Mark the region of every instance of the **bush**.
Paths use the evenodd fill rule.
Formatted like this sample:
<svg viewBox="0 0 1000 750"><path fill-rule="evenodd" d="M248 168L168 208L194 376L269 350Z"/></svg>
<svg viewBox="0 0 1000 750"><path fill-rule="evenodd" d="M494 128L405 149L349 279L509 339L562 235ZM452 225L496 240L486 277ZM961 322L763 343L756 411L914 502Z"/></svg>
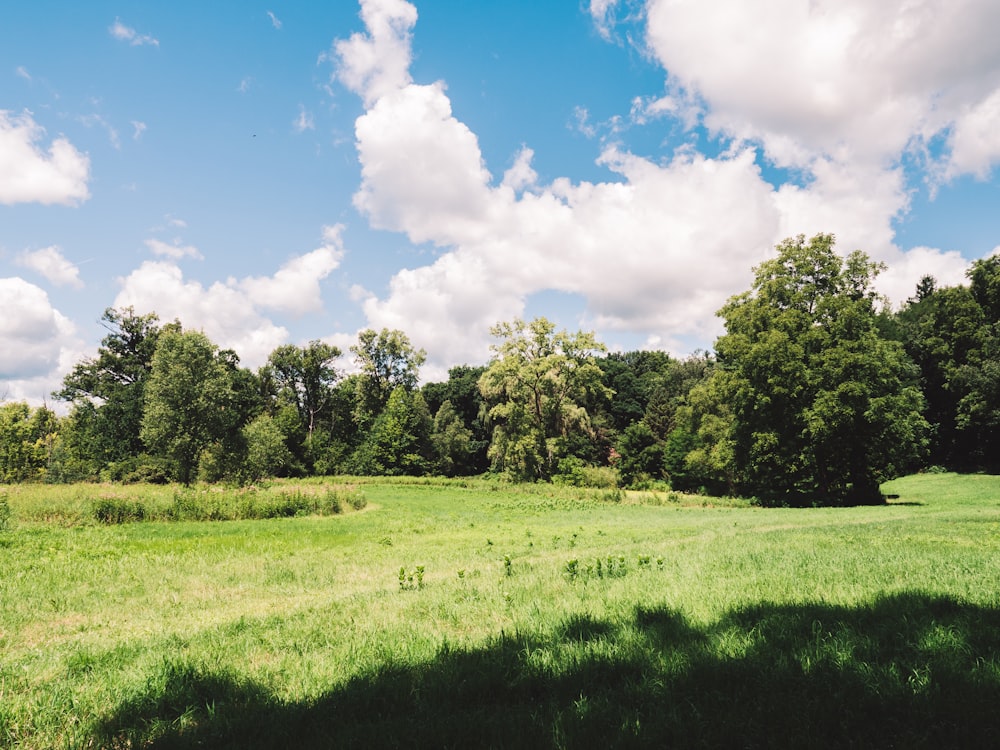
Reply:
<svg viewBox="0 0 1000 750"><path fill-rule="evenodd" d="M6 497L0 495L0 533L1 533L7 530L9 526L11 517L12 514Z"/></svg>
<svg viewBox="0 0 1000 750"><path fill-rule="evenodd" d="M146 509L141 502L131 500L115 498L100 498L94 505L93 514L96 520L102 523L110 525L141 521L147 517Z"/></svg>

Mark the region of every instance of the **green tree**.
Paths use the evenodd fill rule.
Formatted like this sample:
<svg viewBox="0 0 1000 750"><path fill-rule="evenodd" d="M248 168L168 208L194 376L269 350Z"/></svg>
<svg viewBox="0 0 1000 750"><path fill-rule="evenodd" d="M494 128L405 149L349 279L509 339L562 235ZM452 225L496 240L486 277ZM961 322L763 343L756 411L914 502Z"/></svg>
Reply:
<svg viewBox="0 0 1000 750"><path fill-rule="evenodd" d="M378 416L351 460L351 468L356 473L366 475L401 475L418 476L428 473L433 465L433 454L431 442L432 421L422 395L417 391L398 386L390 395L387 405Z"/></svg>
<svg viewBox="0 0 1000 750"><path fill-rule="evenodd" d="M315 340L305 346L285 345L277 348L269 355L268 366L280 397L292 403L298 412L301 424L310 443L317 426L317 421L324 415L329 417L329 406L332 400L332 390L341 376L332 364L341 354L340 348Z"/></svg>
<svg viewBox="0 0 1000 750"><path fill-rule="evenodd" d="M231 351L221 351L201 332L179 330L180 326L169 326L161 332L152 363L152 369L146 388L141 437L152 453L168 460L173 467L176 479L188 485L194 479L202 452L213 445L228 447L233 444L248 416L241 408L244 394L235 389L236 357Z"/></svg>
<svg viewBox="0 0 1000 750"><path fill-rule="evenodd" d="M256 482L267 477L280 475L286 471L293 460L293 456L285 444L284 435L275 420L269 414L261 414L243 427L241 431L245 448L245 456L240 470L241 480L248 482Z"/></svg>
<svg viewBox="0 0 1000 750"><path fill-rule="evenodd" d="M454 476L467 471L469 458L472 453L473 436L472 431L465 426L463 421L449 400L445 400L435 414L431 439L435 455L437 472L446 476Z"/></svg>
<svg viewBox="0 0 1000 750"><path fill-rule="evenodd" d="M437 415L446 401L450 403L452 410L464 429L468 429L470 433L468 451L460 464L456 464L453 469L456 474L465 475L481 474L490 467L487 452L490 441L490 433L485 421L484 401L478 386L479 379L486 370L485 366L467 366L463 365L449 369L447 382L439 383L428 383L421 390L431 413Z"/></svg>
<svg viewBox="0 0 1000 750"><path fill-rule="evenodd" d="M858 251L843 260L833 252L834 236L819 234L807 242L802 235L779 244L777 257L756 267L752 289L730 299L720 312L728 330L716 343L720 365L731 373L726 383L734 417L733 438L734 458L744 490L771 504L840 504L880 502L879 482L912 466L924 449L927 424L921 414L923 399L915 384L916 372L899 343L881 337L876 323L878 298L870 286L880 267Z"/></svg>
<svg viewBox="0 0 1000 750"><path fill-rule="evenodd" d="M567 456L566 445L578 435L592 433L590 416L583 404L597 395L606 396L607 392L602 382L603 373L595 361L595 355L605 350L592 333L555 332L555 325L542 317L527 323L521 320L496 325L490 332L501 341L493 346L494 356L479 382L480 390L488 406L488 415L494 430L489 453L495 469L523 480L549 479L555 471L559 459Z"/></svg>
<svg viewBox="0 0 1000 750"><path fill-rule="evenodd" d="M358 344L350 348L360 369L360 376L357 380L355 420L362 429L367 429L386 406L393 391L400 387L409 390L415 389L419 380L419 368L426 360L426 353L413 347L406 335L398 330L382 329L379 333L370 328L359 333Z"/></svg>
<svg viewBox="0 0 1000 750"><path fill-rule="evenodd" d="M0 405L0 483L13 483L45 480L50 457L59 432L59 424L56 415L46 407L31 408L26 402L14 402Z"/></svg>
<svg viewBox="0 0 1000 750"><path fill-rule="evenodd" d="M53 394L56 399L73 403L72 417L74 438L70 449L91 466L94 475L110 463L127 461L141 454L145 450L140 436L144 402L144 388L149 375L160 331L156 314L137 315L132 307L119 309L107 308L102 317L102 323L109 333L103 338L96 357L83 360L63 379L63 388Z"/></svg>

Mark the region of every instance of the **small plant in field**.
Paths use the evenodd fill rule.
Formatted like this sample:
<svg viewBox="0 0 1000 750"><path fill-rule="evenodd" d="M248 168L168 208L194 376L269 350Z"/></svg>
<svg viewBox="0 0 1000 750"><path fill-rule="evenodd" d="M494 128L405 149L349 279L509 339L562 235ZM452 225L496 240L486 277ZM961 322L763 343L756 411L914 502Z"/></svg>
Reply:
<svg viewBox="0 0 1000 750"><path fill-rule="evenodd" d="M569 581L575 581L579 574L579 561L576 559L570 559L564 566L564 573Z"/></svg>
<svg viewBox="0 0 1000 750"><path fill-rule="evenodd" d="M649 569L651 565L651 557L648 555L638 555L638 567L641 569Z"/></svg>
<svg viewBox="0 0 1000 750"><path fill-rule="evenodd" d="M511 559L509 555L504 555L503 561L504 565L504 574L507 578L512 576L512 563Z"/></svg>
<svg viewBox="0 0 1000 750"><path fill-rule="evenodd" d="M423 581L425 570L424 565L417 565L414 569L408 570L405 566L401 566L398 577L399 586L401 591L423 589L424 586Z"/></svg>
<svg viewBox="0 0 1000 750"><path fill-rule="evenodd" d="M466 569L460 569L457 571L457 575L460 580L464 580L466 571L464 570Z"/></svg>
<svg viewBox="0 0 1000 750"><path fill-rule="evenodd" d="M10 524L11 512L8 501L5 496L0 496L0 533L1 533L7 530Z"/></svg>
<svg viewBox="0 0 1000 750"><path fill-rule="evenodd" d="M141 521L147 517L146 509L141 502L115 498L102 498L95 503L93 512L95 519L101 523L110 525Z"/></svg>

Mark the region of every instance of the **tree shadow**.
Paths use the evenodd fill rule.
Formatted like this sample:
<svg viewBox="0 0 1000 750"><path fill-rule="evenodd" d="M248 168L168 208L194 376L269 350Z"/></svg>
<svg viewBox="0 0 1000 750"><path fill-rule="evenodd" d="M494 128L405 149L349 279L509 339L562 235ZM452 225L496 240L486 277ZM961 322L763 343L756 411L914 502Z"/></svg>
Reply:
<svg viewBox="0 0 1000 750"><path fill-rule="evenodd" d="M91 741L94 746L171 748L482 747L505 748L554 747L997 747L1000 738L1000 610L969 605L953 599L912 593L884 597L861 607L762 604L728 613L710 626L698 627L671 609L638 607L625 621L574 615L550 633L502 634L480 649L458 650L443 646L433 660L419 664L386 664L372 674L356 677L310 701L284 702L265 686L225 673L206 673L186 664L167 664L150 680L146 691L125 701L95 728Z"/></svg>

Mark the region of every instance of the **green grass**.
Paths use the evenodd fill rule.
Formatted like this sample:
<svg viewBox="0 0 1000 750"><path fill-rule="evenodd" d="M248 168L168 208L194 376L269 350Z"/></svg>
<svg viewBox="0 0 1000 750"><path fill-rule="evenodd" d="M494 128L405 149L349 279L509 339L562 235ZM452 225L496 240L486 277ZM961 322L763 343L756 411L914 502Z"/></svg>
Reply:
<svg viewBox="0 0 1000 750"><path fill-rule="evenodd" d="M890 482L884 490L897 496L885 507L791 510L665 494L594 491L542 485L523 487L479 481L339 482L366 501L337 515L303 515L259 520L100 522L93 511L101 499L140 503L147 518L169 519L177 488L84 486L1 488L12 514L0 543L0 747L685 747L844 746L989 747L1000 740L1000 477L925 475ZM325 497L327 484L313 481L262 486L255 497ZM227 489L217 507L238 509L246 499Z"/></svg>

